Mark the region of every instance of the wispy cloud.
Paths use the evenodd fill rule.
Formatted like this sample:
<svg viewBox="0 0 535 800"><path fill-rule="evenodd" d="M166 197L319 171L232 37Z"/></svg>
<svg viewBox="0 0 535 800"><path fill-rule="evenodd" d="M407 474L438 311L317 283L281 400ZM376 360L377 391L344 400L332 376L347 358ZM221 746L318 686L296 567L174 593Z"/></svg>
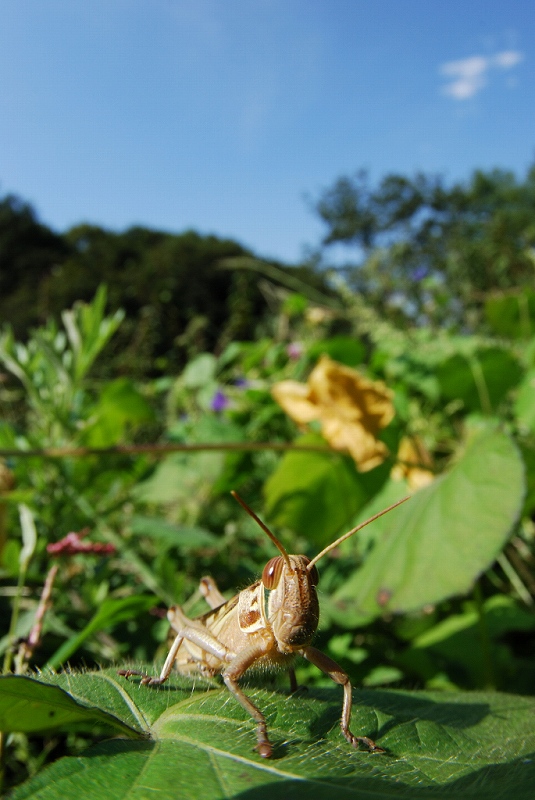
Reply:
<svg viewBox="0 0 535 800"><path fill-rule="evenodd" d="M440 70L441 74L447 77L449 81L443 88L443 92L457 100L465 100L471 98L487 85L489 72L495 69L510 70L523 60L523 54L515 50L506 50L491 56L474 56L464 59L448 62L441 65Z"/></svg>

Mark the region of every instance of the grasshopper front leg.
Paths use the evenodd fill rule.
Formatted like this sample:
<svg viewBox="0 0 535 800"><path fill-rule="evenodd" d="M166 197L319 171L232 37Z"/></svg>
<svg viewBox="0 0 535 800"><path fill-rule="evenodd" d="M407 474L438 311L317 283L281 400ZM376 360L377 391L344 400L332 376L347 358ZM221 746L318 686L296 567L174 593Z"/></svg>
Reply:
<svg viewBox="0 0 535 800"><path fill-rule="evenodd" d="M343 735L350 744L357 749L361 743L371 752L378 753L384 753L384 749L375 744L373 740L365 736L355 736L349 728L351 716L352 698L352 687L348 676L336 662L323 653L312 646L308 646L301 651L303 656L343 687L344 693L343 705L340 725Z"/></svg>
<svg viewBox="0 0 535 800"><path fill-rule="evenodd" d="M266 720L263 714L244 693L236 681L258 660L269 651L269 643L261 641L244 650L236 656L222 674L223 679L227 687L243 707L257 723L257 744L256 749L261 757L266 758L272 757L272 747L268 737Z"/></svg>

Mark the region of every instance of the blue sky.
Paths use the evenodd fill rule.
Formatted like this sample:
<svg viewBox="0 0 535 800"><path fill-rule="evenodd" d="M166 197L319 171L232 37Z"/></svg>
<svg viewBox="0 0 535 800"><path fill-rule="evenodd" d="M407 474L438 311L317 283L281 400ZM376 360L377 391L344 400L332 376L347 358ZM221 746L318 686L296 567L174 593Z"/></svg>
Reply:
<svg viewBox="0 0 535 800"><path fill-rule="evenodd" d="M119 230L135 224L178 232L188 228L237 239L260 255L295 262L320 241L325 229L311 209L311 201L338 177L366 168L375 181L390 171L411 174L418 170L442 174L449 180L466 179L474 168L507 168L522 176L535 161L535 3L529 0L270 0L3 0L0 28L0 194L12 192L33 203L41 219L59 231L84 221Z"/></svg>

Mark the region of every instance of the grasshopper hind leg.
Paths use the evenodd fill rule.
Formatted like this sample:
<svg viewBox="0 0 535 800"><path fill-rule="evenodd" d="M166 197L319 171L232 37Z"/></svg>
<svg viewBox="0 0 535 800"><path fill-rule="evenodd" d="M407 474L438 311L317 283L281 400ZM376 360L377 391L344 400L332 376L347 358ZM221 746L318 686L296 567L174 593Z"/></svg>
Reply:
<svg viewBox="0 0 535 800"><path fill-rule="evenodd" d="M227 602L225 598L220 591L214 579L209 576L205 576L200 580L199 591L213 611L214 610Z"/></svg>

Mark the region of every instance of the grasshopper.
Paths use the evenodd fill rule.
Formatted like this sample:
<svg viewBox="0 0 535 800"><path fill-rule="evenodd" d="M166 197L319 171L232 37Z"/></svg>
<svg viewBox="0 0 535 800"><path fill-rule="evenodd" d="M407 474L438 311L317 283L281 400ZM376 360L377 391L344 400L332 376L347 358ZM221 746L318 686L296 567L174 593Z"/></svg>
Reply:
<svg viewBox="0 0 535 800"><path fill-rule="evenodd" d="M332 678L334 682L342 686L344 693L340 725L343 736L356 750L361 743L371 753L385 752L370 738L353 734L350 729L352 687L348 676L335 661L311 645L319 620L319 606L316 589L319 577L316 564L323 556L362 528L407 500L406 497L363 522L327 546L311 560L307 556L288 554L283 545L237 493L232 491L232 495L258 524L281 553L268 561L259 580L227 601L209 576L200 580L200 592L212 610L194 619L189 619L179 606L172 606L167 613L174 639L159 677L153 677L131 670L119 671L122 676L142 675L141 684L150 686L164 684L175 666L180 673L199 672L208 678L220 673L228 689L256 722L257 750L261 757L269 758L272 753L265 717L240 688L238 681L250 668L287 668L292 692L298 688L293 667L295 656L302 656Z"/></svg>

